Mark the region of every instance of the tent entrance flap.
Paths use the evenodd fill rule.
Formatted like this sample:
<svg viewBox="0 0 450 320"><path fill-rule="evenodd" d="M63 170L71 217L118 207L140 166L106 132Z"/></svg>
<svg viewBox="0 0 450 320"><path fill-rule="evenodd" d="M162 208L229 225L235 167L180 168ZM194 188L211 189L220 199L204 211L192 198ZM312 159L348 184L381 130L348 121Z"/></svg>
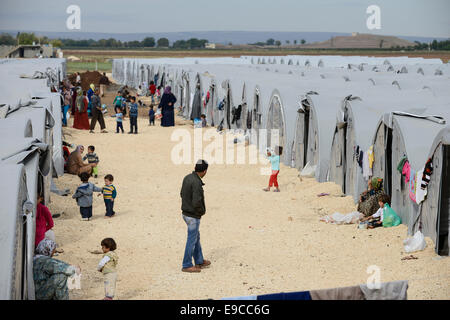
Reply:
<svg viewBox="0 0 450 320"><path fill-rule="evenodd" d="M438 216L437 227L437 232L438 236L437 239L436 248L437 254L442 255L449 256L449 229L450 221L449 217L450 205L450 145L444 145L442 149L443 150L442 173L440 191Z"/></svg>
<svg viewBox="0 0 450 320"><path fill-rule="evenodd" d="M309 134L310 110L309 105L308 105L304 103L303 105L304 109L304 124L303 129L304 127L303 144L304 144L303 151L304 149L303 154L304 158L303 161L304 165L306 165L308 161L307 162L308 151L307 153L308 148Z"/></svg>
<svg viewBox="0 0 450 320"><path fill-rule="evenodd" d="M386 126L385 128L386 132L385 133L386 140L385 147L386 145L385 168L385 175L384 179L385 189L386 193L392 197L392 148L393 132L392 128L390 128Z"/></svg>

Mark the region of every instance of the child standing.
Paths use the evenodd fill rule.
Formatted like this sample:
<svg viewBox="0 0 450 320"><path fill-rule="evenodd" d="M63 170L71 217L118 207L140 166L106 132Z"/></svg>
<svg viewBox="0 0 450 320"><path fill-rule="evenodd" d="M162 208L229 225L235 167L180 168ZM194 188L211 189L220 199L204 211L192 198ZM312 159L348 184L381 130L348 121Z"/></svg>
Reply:
<svg viewBox="0 0 450 320"><path fill-rule="evenodd" d="M94 163L98 164L96 165L98 166L93 167L92 173L95 179L96 178L98 177L98 167L99 159L95 152L95 147L91 145L92 146L88 146L88 153L83 157L83 161L86 161L87 158L89 164Z"/></svg>
<svg viewBox="0 0 450 320"><path fill-rule="evenodd" d="M122 111L120 107L115 107L116 127L116 133L119 133L119 128L123 134L124 133L123 124L123 115Z"/></svg>
<svg viewBox="0 0 450 320"><path fill-rule="evenodd" d="M149 125L155 125L155 112L153 108L153 105L150 106L149 115Z"/></svg>
<svg viewBox="0 0 450 320"><path fill-rule="evenodd" d="M282 153L283 148L281 146L277 146L275 149L275 155L274 155L269 151L267 151L267 156L271 163L272 174L271 174L268 188L264 188L263 190L266 191L270 191L271 186L275 186L275 188L274 192L280 192L277 180L277 178L280 168L280 156Z"/></svg>
<svg viewBox="0 0 450 320"><path fill-rule="evenodd" d="M102 190L102 192L104 199L106 210L105 218L107 217L111 218L115 213L113 209L114 205L114 198L115 200L117 194L116 189L113 184L112 185L114 179L112 175L108 174L104 177L105 185Z"/></svg>
<svg viewBox="0 0 450 320"><path fill-rule="evenodd" d="M156 91L156 86L153 80L152 82L151 80L149 88L151 97L151 100L152 104L155 103L155 99L154 98Z"/></svg>
<svg viewBox="0 0 450 320"><path fill-rule="evenodd" d="M117 246L113 238L106 238L101 241L102 250L104 254L101 260L98 265L97 270L102 273L104 277L105 297L103 300L113 300L115 293L117 276L117 272L118 256L115 251Z"/></svg>
<svg viewBox="0 0 450 320"><path fill-rule="evenodd" d="M80 208L80 211L83 221L89 221L92 215L93 192L102 192L102 189L89 182L90 174L86 172L84 172L79 175L82 182L82 184L77 188L75 194L71 197L77 200L77 204Z"/></svg>
<svg viewBox="0 0 450 320"><path fill-rule="evenodd" d="M138 110L138 106L136 103L136 99L134 96L130 98L129 112L130 122L130 132L127 132L130 134L135 133L133 134L137 134L137 124ZM134 131L133 133L133 129L134 127Z"/></svg>
<svg viewBox="0 0 450 320"><path fill-rule="evenodd" d="M207 123L205 114L202 114L201 117L202 128L207 126Z"/></svg>
<svg viewBox="0 0 450 320"><path fill-rule="evenodd" d="M121 91L118 91L117 95L114 100L113 103L113 104L116 109L117 107L122 108L123 97L121 93Z"/></svg>

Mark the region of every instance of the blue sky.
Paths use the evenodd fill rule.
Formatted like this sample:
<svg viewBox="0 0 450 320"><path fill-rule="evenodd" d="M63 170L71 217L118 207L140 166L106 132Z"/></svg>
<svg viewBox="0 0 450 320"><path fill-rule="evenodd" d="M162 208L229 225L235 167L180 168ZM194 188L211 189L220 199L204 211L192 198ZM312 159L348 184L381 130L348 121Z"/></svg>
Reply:
<svg viewBox="0 0 450 320"><path fill-rule="evenodd" d="M0 30L66 31L67 7L74 4L81 8L81 32L133 33L193 31L284 31L309 32L313 31L334 32L357 32L394 35L436 37L450 37L450 0L219 0L54 0L0 0ZM367 29L366 24L367 17L366 8L370 5L378 5L381 9L381 30L372 31Z"/></svg>

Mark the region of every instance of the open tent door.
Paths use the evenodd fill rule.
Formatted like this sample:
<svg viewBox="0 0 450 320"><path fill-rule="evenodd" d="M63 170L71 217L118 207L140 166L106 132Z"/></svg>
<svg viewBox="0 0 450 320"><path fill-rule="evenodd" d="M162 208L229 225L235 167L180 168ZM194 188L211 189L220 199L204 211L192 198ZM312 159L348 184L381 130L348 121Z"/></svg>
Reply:
<svg viewBox="0 0 450 320"><path fill-rule="evenodd" d="M437 231L437 237L436 250L437 254L444 256L449 256L449 243L450 237L449 233L450 221L449 217L450 207L450 145L442 145L442 166L440 192L439 203L438 208ZM438 172L433 174L439 174Z"/></svg>

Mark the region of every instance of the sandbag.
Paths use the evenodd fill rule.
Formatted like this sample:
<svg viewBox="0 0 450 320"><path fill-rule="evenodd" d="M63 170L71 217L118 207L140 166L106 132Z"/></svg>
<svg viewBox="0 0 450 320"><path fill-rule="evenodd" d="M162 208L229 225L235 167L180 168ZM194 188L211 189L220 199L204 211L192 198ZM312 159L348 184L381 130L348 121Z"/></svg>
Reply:
<svg viewBox="0 0 450 320"><path fill-rule="evenodd" d="M384 207L383 220L383 227L389 227L398 226L400 223L401 225L401 219L389 205L389 204L386 203Z"/></svg>

